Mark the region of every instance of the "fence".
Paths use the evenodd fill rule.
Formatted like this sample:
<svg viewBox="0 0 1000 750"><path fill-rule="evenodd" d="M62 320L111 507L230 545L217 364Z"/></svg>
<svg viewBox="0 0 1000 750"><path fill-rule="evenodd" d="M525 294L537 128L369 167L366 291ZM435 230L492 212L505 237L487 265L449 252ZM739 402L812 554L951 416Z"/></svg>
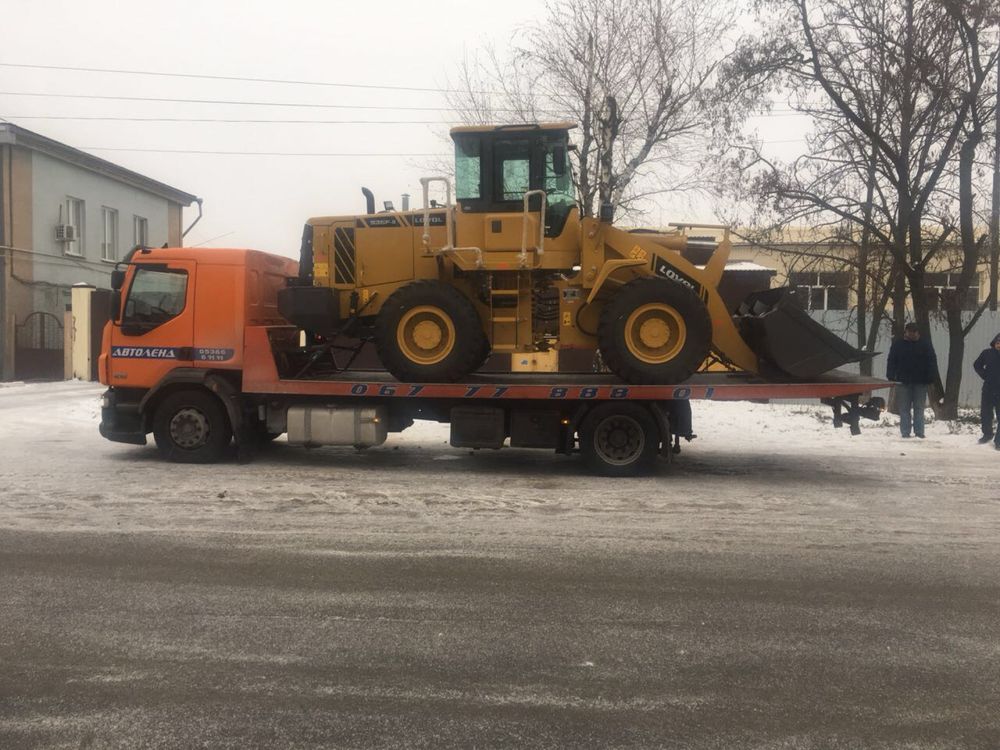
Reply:
<svg viewBox="0 0 1000 750"><path fill-rule="evenodd" d="M962 380L958 401L961 407L978 408L980 401L981 380L971 367L974 360L1000 330L1000 312L986 312L982 315L966 338L962 369ZM854 311L817 311L810 313L813 318L852 344L857 343ZM931 319L931 339L938 358L938 365L943 378L946 373L949 350L947 326L944 322ZM873 375L884 378L886 370L886 358L891 342L890 326L886 322L880 329L875 349L879 354L873 359ZM842 368L851 372L859 372L857 364Z"/></svg>

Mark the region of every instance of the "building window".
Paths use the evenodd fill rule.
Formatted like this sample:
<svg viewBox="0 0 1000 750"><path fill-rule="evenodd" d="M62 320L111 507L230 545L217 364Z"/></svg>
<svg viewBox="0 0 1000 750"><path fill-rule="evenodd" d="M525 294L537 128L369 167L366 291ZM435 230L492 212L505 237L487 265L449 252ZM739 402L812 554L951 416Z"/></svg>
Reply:
<svg viewBox="0 0 1000 750"><path fill-rule="evenodd" d="M924 280L928 308L933 311L943 311L943 297L946 292L957 288L960 273L937 272L935 273L925 273ZM975 273L968 288L963 295L961 309L967 311L976 310L979 302L980 278L979 273Z"/></svg>
<svg viewBox="0 0 1000 750"><path fill-rule="evenodd" d="M139 246L144 247L148 247L148 222L146 218L139 216L133 216L133 247Z"/></svg>
<svg viewBox="0 0 1000 750"><path fill-rule="evenodd" d="M117 210L106 207L102 207L102 221L103 231L101 247L102 253L102 259L108 261L117 261L118 257L118 214Z"/></svg>
<svg viewBox="0 0 1000 750"><path fill-rule="evenodd" d="M789 285L795 287L797 293L805 306L809 310L849 310L851 272L811 272L794 272L789 274Z"/></svg>
<svg viewBox="0 0 1000 750"><path fill-rule="evenodd" d="M85 252L84 238L85 222L85 204L83 200L71 197L67 197L64 205L66 225L73 227L73 240L65 242L65 254L83 256Z"/></svg>

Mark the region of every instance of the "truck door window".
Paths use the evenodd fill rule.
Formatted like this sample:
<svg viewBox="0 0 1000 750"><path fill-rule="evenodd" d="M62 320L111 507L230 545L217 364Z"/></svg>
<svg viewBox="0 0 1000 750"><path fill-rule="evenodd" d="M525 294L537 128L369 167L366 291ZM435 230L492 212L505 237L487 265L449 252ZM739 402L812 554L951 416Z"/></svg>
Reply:
<svg viewBox="0 0 1000 750"><path fill-rule="evenodd" d="M122 323L122 332L131 335L137 335L151 330L174 318L184 310L187 285L187 271L162 268L153 269L137 266L125 305Z"/></svg>

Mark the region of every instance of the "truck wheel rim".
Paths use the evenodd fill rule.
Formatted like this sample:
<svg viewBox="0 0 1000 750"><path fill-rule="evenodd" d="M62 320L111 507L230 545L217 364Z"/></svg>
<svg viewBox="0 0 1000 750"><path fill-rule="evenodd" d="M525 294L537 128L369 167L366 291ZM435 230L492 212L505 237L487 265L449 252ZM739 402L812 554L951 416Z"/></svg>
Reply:
<svg viewBox="0 0 1000 750"><path fill-rule="evenodd" d="M202 412L191 407L187 407L176 412L170 421L169 430L172 442L182 449L195 449L206 444L210 434L210 426L207 418Z"/></svg>
<svg viewBox="0 0 1000 750"><path fill-rule="evenodd" d="M598 424L594 434L594 447L605 462L615 465L627 465L635 461L642 453L645 446L645 434L640 424L633 418L621 415L606 417Z"/></svg>
<svg viewBox="0 0 1000 750"><path fill-rule="evenodd" d="M686 326L682 317L672 306L662 303L649 303L634 310L625 321L625 343L630 353L642 362L649 364L662 364L670 361L681 351L686 340Z"/></svg>
<svg viewBox="0 0 1000 750"><path fill-rule="evenodd" d="M454 347L455 339L455 328L450 316L438 307L430 306L419 306L407 311L401 319L397 329L397 342L401 351L410 361L423 365L431 365L439 363L449 355Z"/></svg>

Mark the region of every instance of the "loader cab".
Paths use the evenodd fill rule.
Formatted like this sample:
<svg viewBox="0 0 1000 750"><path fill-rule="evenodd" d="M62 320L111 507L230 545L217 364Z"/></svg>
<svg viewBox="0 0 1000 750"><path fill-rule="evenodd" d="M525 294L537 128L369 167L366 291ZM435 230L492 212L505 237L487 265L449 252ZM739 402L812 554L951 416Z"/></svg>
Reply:
<svg viewBox="0 0 1000 750"><path fill-rule="evenodd" d="M459 243L497 249L505 245L520 247L521 217L524 213L524 194L529 191L545 191L545 238L550 241L560 238L569 224L579 221L569 160L569 130L575 126L571 123L555 123L507 126L461 127L452 129L451 136L455 145L455 181ZM541 209L541 195L529 197L528 210L535 213Z"/></svg>

